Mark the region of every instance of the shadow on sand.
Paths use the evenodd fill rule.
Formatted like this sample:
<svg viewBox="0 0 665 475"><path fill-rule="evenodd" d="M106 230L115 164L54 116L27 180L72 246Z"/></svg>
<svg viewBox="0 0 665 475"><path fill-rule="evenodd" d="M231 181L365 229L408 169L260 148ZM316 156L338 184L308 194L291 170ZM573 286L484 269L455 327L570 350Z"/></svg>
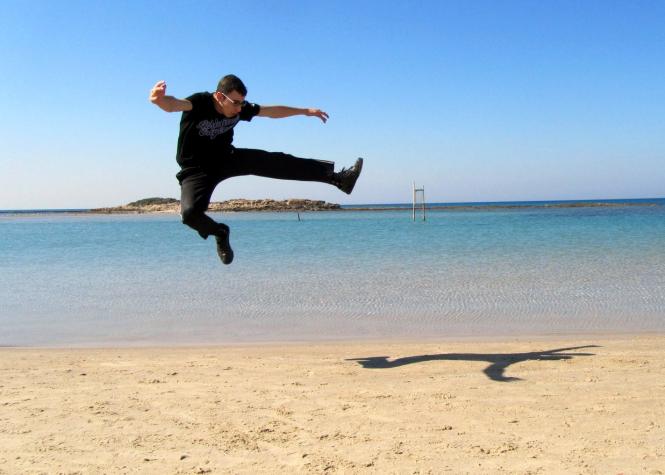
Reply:
<svg viewBox="0 0 665 475"><path fill-rule="evenodd" d="M451 361L485 361L491 364L482 371L492 380L502 382L518 381L522 378L504 376L504 372L510 365L527 361L556 360L565 360L580 356L593 356L593 353L564 353L569 351L590 348L598 348L598 345L582 346L556 349L537 352L501 354L490 354L456 353L410 356L389 361L387 356L379 356L347 359L347 361L356 361L366 369L384 369L393 368L405 365L430 361L438 361L442 360Z"/></svg>

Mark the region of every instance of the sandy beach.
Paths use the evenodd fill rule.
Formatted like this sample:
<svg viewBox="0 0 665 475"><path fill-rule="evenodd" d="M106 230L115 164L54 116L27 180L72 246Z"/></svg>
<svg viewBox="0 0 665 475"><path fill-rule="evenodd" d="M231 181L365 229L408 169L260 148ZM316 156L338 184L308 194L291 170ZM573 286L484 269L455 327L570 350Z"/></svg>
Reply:
<svg viewBox="0 0 665 475"><path fill-rule="evenodd" d="M378 342L175 348L55 349L0 348L0 473L502 473L665 473L665 335L530 338L425 342Z"/></svg>

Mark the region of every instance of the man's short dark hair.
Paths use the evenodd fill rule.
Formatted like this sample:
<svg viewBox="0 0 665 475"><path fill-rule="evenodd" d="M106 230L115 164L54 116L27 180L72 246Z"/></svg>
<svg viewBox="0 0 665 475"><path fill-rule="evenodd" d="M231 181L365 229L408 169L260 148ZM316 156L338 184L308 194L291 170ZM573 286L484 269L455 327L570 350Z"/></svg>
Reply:
<svg viewBox="0 0 665 475"><path fill-rule="evenodd" d="M241 79L234 75L230 74L225 76L218 82L217 91L226 94L236 91L243 96L247 96L247 89Z"/></svg>

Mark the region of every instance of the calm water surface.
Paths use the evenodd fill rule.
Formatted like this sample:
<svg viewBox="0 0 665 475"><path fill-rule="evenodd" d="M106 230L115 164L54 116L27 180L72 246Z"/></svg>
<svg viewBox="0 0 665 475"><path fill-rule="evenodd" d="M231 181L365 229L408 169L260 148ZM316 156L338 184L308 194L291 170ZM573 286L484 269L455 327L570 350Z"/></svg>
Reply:
<svg viewBox="0 0 665 475"><path fill-rule="evenodd" d="M411 222L409 211L301 213L301 222L294 213L234 213L213 215L231 226L235 260L231 267L220 264L212 240L205 241L180 223L177 216L101 216L68 214L0 215L0 345L82 345L206 343L424 337L582 332L665 331L665 200L658 206L606 208L539 208L429 213L427 222Z"/></svg>

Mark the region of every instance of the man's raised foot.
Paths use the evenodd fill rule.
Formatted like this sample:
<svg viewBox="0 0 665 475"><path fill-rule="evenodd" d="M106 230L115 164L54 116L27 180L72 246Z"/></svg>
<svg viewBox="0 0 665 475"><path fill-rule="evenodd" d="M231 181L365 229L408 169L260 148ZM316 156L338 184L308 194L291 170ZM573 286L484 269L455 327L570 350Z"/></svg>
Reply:
<svg viewBox="0 0 665 475"><path fill-rule="evenodd" d="M331 182L342 191L350 195L362 170L363 162L363 158L358 158L353 166L349 169L345 168L338 172L334 173Z"/></svg>

